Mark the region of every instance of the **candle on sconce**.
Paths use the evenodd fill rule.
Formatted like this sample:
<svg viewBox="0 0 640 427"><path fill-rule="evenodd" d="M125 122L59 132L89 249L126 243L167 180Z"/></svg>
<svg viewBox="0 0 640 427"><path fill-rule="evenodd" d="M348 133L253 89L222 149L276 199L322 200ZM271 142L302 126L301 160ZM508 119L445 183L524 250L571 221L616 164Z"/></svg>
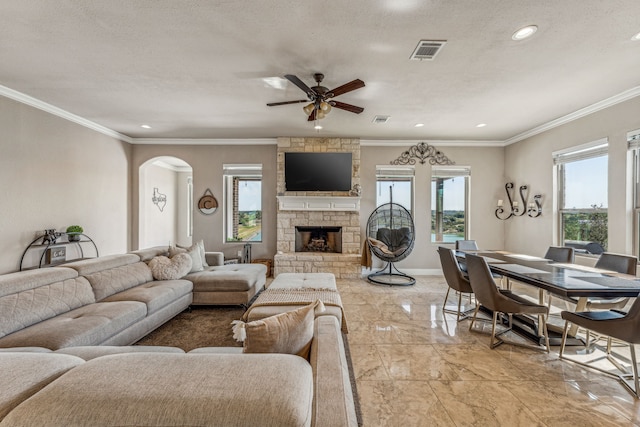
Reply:
<svg viewBox="0 0 640 427"><path fill-rule="evenodd" d="M513 207L516 208L518 207L518 202L516 201L513 202Z"/></svg>
<svg viewBox="0 0 640 427"><path fill-rule="evenodd" d="M503 200L501 199L499 199L497 205L498 207L502 207L503 205Z"/></svg>

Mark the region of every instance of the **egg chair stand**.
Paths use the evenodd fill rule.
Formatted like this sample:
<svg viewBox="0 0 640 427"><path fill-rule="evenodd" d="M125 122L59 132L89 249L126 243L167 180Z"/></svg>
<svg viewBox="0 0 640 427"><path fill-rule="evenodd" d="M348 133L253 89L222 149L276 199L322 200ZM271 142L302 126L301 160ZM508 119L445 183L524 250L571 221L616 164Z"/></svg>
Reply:
<svg viewBox="0 0 640 427"><path fill-rule="evenodd" d="M392 286L407 286L414 285L416 281L413 277L400 271L395 267L395 263L404 259L411 253L414 245L415 228L412 217L408 210L399 204L393 203L392 192L390 187L390 202L377 207L367 220L367 244L372 254L387 264L383 268L368 275L367 279L370 283Z"/></svg>

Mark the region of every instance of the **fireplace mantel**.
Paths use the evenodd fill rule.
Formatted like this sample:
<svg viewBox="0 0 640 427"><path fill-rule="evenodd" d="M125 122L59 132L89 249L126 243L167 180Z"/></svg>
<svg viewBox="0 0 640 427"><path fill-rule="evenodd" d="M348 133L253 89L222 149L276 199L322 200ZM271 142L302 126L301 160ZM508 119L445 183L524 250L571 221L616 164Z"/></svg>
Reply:
<svg viewBox="0 0 640 427"><path fill-rule="evenodd" d="M360 208L360 197L348 196L277 196L280 211L348 211L359 212Z"/></svg>

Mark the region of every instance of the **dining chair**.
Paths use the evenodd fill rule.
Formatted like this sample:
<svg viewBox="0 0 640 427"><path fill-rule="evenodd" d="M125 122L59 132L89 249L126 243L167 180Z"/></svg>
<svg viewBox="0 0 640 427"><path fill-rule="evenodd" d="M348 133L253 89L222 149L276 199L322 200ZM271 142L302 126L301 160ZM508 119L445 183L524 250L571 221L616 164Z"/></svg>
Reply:
<svg viewBox="0 0 640 427"><path fill-rule="evenodd" d="M456 240L455 243L455 249L458 250L477 250L480 248L478 248L476 240Z"/></svg>
<svg viewBox="0 0 640 427"><path fill-rule="evenodd" d="M559 355L560 359L565 359L573 362L619 378L626 387L633 393L636 398L640 398L637 362L634 345L640 343L640 297L634 301L627 314L619 310L578 312L562 311L561 316L565 321L565 325ZM564 353L570 323L577 326L607 337L606 359L610 361L622 374L615 374L594 364L602 359L591 359L592 364L583 362L571 357L567 357ZM612 338L628 343L631 359L631 375L623 366L619 356L611 351L611 342ZM585 348L589 346L587 341ZM628 358L622 358L628 362Z"/></svg>
<svg viewBox="0 0 640 427"><path fill-rule="evenodd" d="M470 314L474 309L461 312L463 294L467 294L471 296L473 292L467 276L461 270L453 250L445 247L438 247L438 251L444 276L448 286L447 292L443 304L442 311L448 313L453 313L457 314L457 322L470 318ZM455 290L458 294L458 307L456 311L446 309L446 304L448 299L449 293L451 289Z"/></svg>
<svg viewBox="0 0 640 427"><path fill-rule="evenodd" d="M506 342L511 344L539 350L550 351L546 319L548 312L548 306L534 303L506 289L498 289L485 258L467 253L466 258L470 283L477 302L472 321L469 330L471 331L476 320L478 312L481 306L493 312L490 348L494 348L499 345ZM538 315L545 340L546 348L512 341L504 341L500 336L511 330L513 314L521 314ZM508 315L509 320L508 329L496 334L496 329L499 312Z"/></svg>
<svg viewBox="0 0 640 427"><path fill-rule="evenodd" d="M574 263L575 257L575 252L574 248L570 247L566 247L550 246L544 256L544 258L560 263Z"/></svg>
<svg viewBox="0 0 640 427"><path fill-rule="evenodd" d="M634 256L604 252L599 257L594 267L600 269L608 270L635 276L636 275L638 259ZM621 309L625 307L629 301L630 297L617 298L591 298L587 299L586 310L598 310Z"/></svg>

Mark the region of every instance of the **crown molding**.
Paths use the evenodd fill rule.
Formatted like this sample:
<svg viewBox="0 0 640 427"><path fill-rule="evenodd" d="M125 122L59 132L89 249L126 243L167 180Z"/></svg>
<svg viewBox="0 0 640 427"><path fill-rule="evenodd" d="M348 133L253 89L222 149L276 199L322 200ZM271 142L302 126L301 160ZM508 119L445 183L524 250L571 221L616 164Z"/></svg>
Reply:
<svg viewBox="0 0 640 427"><path fill-rule="evenodd" d="M427 139L405 140L366 140L362 139L359 144L362 146L387 146L394 147L410 145L424 142L431 145L444 146L471 147L504 147L504 141L482 140L441 140Z"/></svg>
<svg viewBox="0 0 640 427"><path fill-rule="evenodd" d="M4 86L0 85L0 95L46 112L80 125L103 134L107 136L115 138L128 143L132 143L132 138L91 121L62 109L27 95Z"/></svg>
<svg viewBox="0 0 640 427"><path fill-rule="evenodd" d="M554 128L568 123L596 112L634 98L640 95L640 85L633 88L596 103L554 120L512 137L504 141L504 146L510 145Z"/></svg>
<svg viewBox="0 0 640 427"><path fill-rule="evenodd" d="M271 138L239 139L227 139L185 138L132 138L132 144L149 145L236 145L277 145L277 138Z"/></svg>

